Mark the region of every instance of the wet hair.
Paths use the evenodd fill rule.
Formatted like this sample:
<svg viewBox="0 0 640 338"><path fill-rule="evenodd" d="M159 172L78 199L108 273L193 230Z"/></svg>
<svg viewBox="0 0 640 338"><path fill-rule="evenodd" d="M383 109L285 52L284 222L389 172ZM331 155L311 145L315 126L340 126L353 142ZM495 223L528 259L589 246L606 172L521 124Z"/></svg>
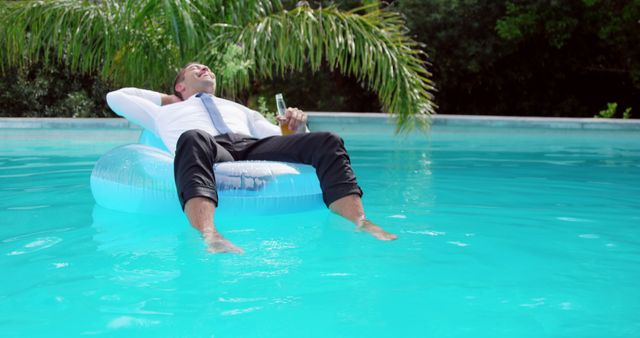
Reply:
<svg viewBox="0 0 640 338"><path fill-rule="evenodd" d="M194 64L199 64L196 62L189 62L189 63L179 70L174 81L173 86L173 93L182 100L184 100L181 93L177 92L175 88L177 84L185 80L185 72L188 67Z"/></svg>

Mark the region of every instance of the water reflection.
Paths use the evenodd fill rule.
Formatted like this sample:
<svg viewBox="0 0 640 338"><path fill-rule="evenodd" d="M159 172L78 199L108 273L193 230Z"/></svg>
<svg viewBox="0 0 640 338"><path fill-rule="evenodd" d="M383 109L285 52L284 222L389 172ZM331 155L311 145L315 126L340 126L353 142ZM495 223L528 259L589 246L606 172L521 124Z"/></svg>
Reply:
<svg viewBox="0 0 640 338"><path fill-rule="evenodd" d="M175 251L180 242L177 238L184 234L185 230L190 230L190 226L183 215L166 215L158 216L119 212L111 210L95 205L92 213L93 221L92 227L96 230L93 238L98 244L98 250L113 255L145 256L149 255L164 258L175 257Z"/></svg>

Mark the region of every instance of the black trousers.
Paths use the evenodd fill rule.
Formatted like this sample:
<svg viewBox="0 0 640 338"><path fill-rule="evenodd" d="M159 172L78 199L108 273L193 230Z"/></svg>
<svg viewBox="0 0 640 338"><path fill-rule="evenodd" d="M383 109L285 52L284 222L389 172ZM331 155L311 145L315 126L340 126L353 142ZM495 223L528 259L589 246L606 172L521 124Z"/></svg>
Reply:
<svg viewBox="0 0 640 338"><path fill-rule="evenodd" d="M323 200L327 206L345 196L355 194L362 196L362 191L356 181L343 140L333 133L323 132L268 137L263 139L258 139L245 135L232 133L220 135L215 137L201 130L189 130L181 135L177 143L176 154L174 161L174 175L178 194L183 209L187 201L194 197L205 197L211 199L217 207L218 199L213 164L219 162L241 160L267 160L309 164L315 168L323 194Z"/></svg>

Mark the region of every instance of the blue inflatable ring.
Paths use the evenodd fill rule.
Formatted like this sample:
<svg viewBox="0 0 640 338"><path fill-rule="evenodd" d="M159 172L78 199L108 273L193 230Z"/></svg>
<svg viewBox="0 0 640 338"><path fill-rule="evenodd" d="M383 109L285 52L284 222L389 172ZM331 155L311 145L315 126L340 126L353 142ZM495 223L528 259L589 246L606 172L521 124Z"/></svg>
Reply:
<svg viewBox="0 0 640 338"><path fill-rule="evenodd" d="M161 214L182 212L175 186L173 172L173 158L168 151L159 149L160 145L153 136L143 133L140 141L147 144L131 144L115 148L102 156L95 165L90 180L92 193L98 205L113 210L136 213ZM239 161L214 164L214 169L219 200L218 210L229 214L236 212L263 214L305 211L323 206L321 191L315 170L312 166L299 164L267 161Z"/></svg>

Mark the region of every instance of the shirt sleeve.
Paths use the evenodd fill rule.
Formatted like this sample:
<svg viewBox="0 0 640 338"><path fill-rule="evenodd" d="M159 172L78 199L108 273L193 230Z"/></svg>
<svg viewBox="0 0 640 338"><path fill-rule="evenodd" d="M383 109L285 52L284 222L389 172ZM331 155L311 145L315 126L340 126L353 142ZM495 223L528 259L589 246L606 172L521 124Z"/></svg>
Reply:
<svg viewBox="0 0 640 338"><path fill-rule="evenodd" d="M159 111L161 104L161 94L153 91L135 88L122 88L122 89L108 93L106 99L109 106L115 113L140 126L151 131L157 135L158 133L154 117Z"/></svg>
<svg viewBox="0 0 640 338"><path fill-rule="evenodd" d="M249 125L253 135L258 138L263 138L271 136L277 136L282 135L280 127L273 124L266 119L266 118L256 111L244 107L245 112L248 117Z"/></svg>
<svg viewBox="0 0 640 338"><path fill-rule="evenodd" d="M279 126L275 125L268 120L262 115L258 112L244 107L245 112L247 113L250 127L254 137L263 138L271 136L281 136L282 132ZM305 124L304 129L304 133L308 133L310 132L309 128Z"/></svg>

